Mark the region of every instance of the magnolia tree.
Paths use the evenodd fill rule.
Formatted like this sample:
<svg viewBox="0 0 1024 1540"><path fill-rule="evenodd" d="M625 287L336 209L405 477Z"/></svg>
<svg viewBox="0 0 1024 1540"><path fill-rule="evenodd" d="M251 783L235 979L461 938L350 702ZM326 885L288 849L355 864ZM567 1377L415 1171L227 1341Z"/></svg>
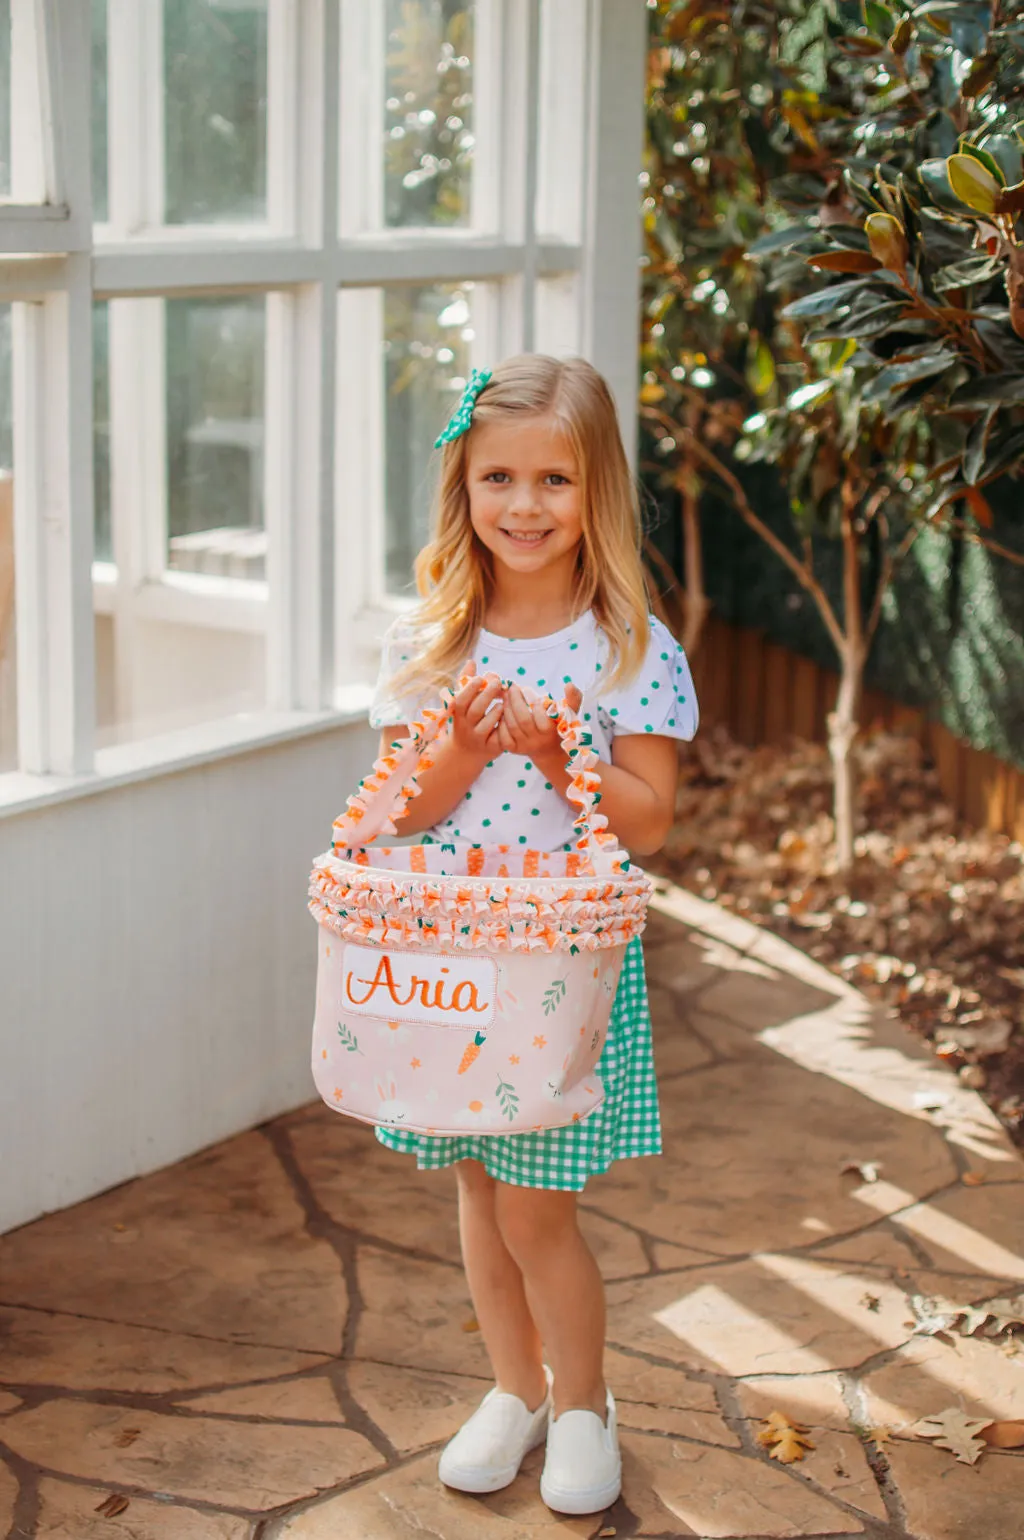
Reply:
<svg viewBox="0 0 1024 1540"><path fill-rule="evenodd" d="M763 134L785 151L785 167L756 176L758 136L745 128L746 164L741 180L775 228L748 246L761 276L753 310L744 311L750 289L715 283L720 322L734 322L748 338L745 370L723 350L736 387L727 408L673 400L661 374L645 380L646 409L672 418L674 448L729 488L736 509L786 564L814 601L837 652L842 677L828 735L835 768L837 858L843 868L853 861L855 792L850 753L857 732L865 667L888 585L920 529L947 527L990 543L993 517L983 488L1024 465L1024 363L1020 218L1024 203L1021 124L1024 119L1024 6L935 0L916 6L818 0L779 13L774 30L757 13L751 18L768 42ZM793 517L792 540L782 540L752 508L730 459L773 461L781 470ZM842 556L842 603L833 604L815 569L820 538L839 540ZM732 440L735 402L763 397ZM664 5L664 24L694 8ZM868 553L878 574L870 590L866 578ZM771 362L755 363L762 344ZM785 306L773 320L773 298Z"/></svg>
<svg viewBox="0 0 1024 1540"><path fill-rule="evenodd" d="M781 27L800 13L801 3L713 5L662 1L651 13L647 89L647 153L643 176L645 241L641 408L647 478L657 486L678 494L683 530L685 592L682 637L688 652L696 653L710 605L704 586L700 505L710 474L739 438L742 423L761 401L772 399L777 382L774 307L761 272L747 260L748 249L769 226L769 184L786 171L800 125L784 96L785 77L779 66Z"/></svg>

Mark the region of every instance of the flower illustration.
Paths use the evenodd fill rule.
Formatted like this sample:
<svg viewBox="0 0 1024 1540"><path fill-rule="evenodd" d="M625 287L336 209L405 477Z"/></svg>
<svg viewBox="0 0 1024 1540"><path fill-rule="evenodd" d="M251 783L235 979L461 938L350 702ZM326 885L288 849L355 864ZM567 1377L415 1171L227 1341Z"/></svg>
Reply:
<svg viewBox="0 0 1024 1540"><path fill-rule="evenodd" d="M533 1040L533 1045L535 1048L542 1049L546 1046L546 1039L541 1035L536 1035Z"/></svg>
<svg viewBox="0 0 1024 1540"><path fill-rule="evenodd" d="M385 1042L393 1044L407 1044L411 1038L410 1028L397 1020L390 1020L377 1027L377 1036Z"/></svg>
<svg viewBox="0 0 1024 1540"><path fill-rule="evenodd" d="M343 1092L341 1088L335 1086L333 1094L334 1100L337 1102L341 1102L343 1098Z"/></svg>
<svg viewBox="0 0 1024 1540"><path fill-rule="evenodd" d="M459 1126L479 1127L493 1119L493 1110L483 1100L473 1099L455 1114L454 1120Z"/></svg>
<svg viewBox="0 0 1024 1540"><path fill-rule="evenodd" d="M520 1062L520 1058L517 1054L513 1054L509 1056L509 1063L513 1065L518 1065Z"/></svg>
<svg viewBox="0 0 1024 1540"><path fill-rule="evenodd" d="M410 1063L410 1068L417 1069L422 1067L421 1062L419 1058L414 1057Z"/></svg>

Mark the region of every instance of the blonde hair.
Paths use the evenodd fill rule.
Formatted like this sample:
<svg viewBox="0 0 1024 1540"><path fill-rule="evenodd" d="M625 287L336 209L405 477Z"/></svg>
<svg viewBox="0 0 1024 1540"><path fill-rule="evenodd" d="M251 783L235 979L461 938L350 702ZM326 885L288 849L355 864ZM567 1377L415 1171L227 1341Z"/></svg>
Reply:
<svg viewBox="0 0 1024 1540"><path fill-rule="evenodd" d="M423 651L396 677L395 688L400 692L452 683L457 670L469 657L483 623L493 584L491 554L472 530L466 475L474 426L550 413L571 444L580 470L582 529L572 598L574 619L590 608L609 642L611 667L605 677L606 687L628 681L640 669L648 642L648 596L641 559L641 520L635 487L628 468L611 391L598 371L583 359L558 360L545 355L520 355L499 365L477 400L469 432L443 446L432 539L419 554L414 568L422 601L409 619L425 631Z"/></svg>

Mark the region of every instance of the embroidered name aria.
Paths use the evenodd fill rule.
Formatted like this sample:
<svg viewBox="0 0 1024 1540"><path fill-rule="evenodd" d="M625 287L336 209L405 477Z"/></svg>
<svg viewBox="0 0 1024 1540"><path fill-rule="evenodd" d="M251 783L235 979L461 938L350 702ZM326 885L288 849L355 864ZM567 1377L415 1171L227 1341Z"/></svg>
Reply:
<svg viewBox="0 0 1024 1540"><path fill-rule="evenodd" d="M419 989L419 1006L445 1011L485 1013L489 1008L489 1002L480 1003L476 986L473 982L463 979L456 984L449 1000L445 998L446 984L451 982L443 978L434 982L433 998L429 996L430 982L413 973L408 995L402 996L395 981L389 956L385 952L380 958L373 979L355 979L356 984L369 985L367 993L360 998L353 993L353 974L351 970L346 974L345 991L350 1003L361 1006L370 1002L377 990L381 989L389 996L392 1004L399 1007L412 1004ZM450 970L443 966L440 973L447 974ZM460 1003L465 991L466 1003Z"/></svg>

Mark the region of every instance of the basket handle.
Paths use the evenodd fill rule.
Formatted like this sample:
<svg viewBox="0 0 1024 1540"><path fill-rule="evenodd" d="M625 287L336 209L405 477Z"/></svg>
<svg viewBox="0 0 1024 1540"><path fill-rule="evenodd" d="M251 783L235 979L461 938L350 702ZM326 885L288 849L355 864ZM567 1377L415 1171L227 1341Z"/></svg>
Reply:
<svg viewBox="0 0 1024 1540"><path fill-rule="evenodd" d="M394 741L388 752L380 756L347 803L346 811L333 822L333 842L336 853L369 844L381 834L398 835L396 820L401 818L411 800L420 793L419 773L432 765L429 748L451 721L456 691L444 689L440 708L424 708L411 724L412 736ZM601 854L601 866L621 853L615 836L607 827L607 819L596 810L601 796L600 760L592 747L592 739L578 715L566 701L559 702L528 687L520 687L531 705L539 702L558 727L559 740L567 756L566 769L571 781L566 796L579 810L573 824L577 834L576 846L588 875L595 874L595 857ZM464 672L456 688L461 691L476 675Z"/></svg>

